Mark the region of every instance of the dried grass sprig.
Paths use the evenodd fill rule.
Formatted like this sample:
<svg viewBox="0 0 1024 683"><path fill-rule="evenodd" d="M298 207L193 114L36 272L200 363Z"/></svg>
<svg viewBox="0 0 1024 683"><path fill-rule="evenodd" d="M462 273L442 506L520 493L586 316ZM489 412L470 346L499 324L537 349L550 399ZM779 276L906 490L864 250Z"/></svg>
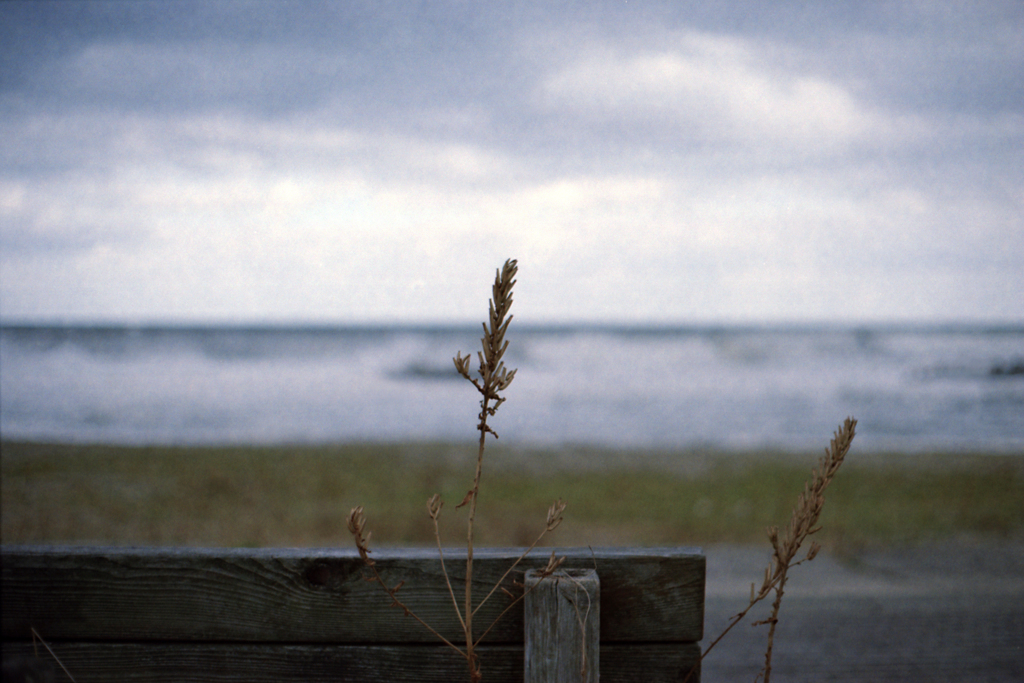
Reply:
<svg viewBox="0 0 1024 683"><path fill-rule="evenodd" d="M33 643L35 658L39 659L38 649L36 645L37 640L41 643L51 656L57 663L71 681L76 683L75 679L65 666L61 660L37 631L34 627L30 627ZM26 680L34 680L33 676L30 674L26 676ZM7 679L6 671L3 678Z"/></svg>
<svg viewBox="0 0 1024 683"><path fill-rule="evenodd" d="M792 512L789 524L781 536L778 526L771 526L766 530L773 552L760 587L752 583L749 605L734 617L720 635L706 648L701 657L701 662L734 626L744 619L751 609L774 592L775 596L769 617L752 625L769 625L765 664L757 677L769 683L775 630L788 576L789 569L805 562L813 560L820 550L820 546L813 541L805 555L801 560L796 560L799 550L808 537L822 530L818 523L823 508L825 491L836 475L850 449L855 433L857 421L849 416L835 433L828 447L804 487ZM698 662L683 681L688 681L698 666Z"/></svg>
<svg viewBox="0 0 1024 683"><path fill-rule="evenodd" d="M464 359L459 351L453 360L457 370L476 387L481 396L478 428L479 432L478 452L473 486L461 504L469 504L467 527L467 556L463 615L465 627L466 651L472 681L480 680L480 671L476 656L472 622L474 613L472 598L474 527L486 439L488 433L498 436L488 425L488 417L495 415L498 407L506 400L497 393L506 390L514 378L516 370L506 371L502 358L509 344L504 337L512 318L508 313L512 303L512 289L515 283L514 278L518 270L516 260L510 258L496 275L489 304L489 323L483 323L484 335L481 339L482 350L478 352L480 380L470 376L468 356Z"/></svg>
<svg viewBox="0 0 1024 683"><path fill-rule="evenodd" d="M476 376L471 375L471 356L457 353L453 360L457 372L473 384L481 396L477 427L479 438L475 472L472 485L457 508L468 506L465 592L461 607L445 565L438 520L444 504L437 493L427 501L427 512L433 523L443 575L465 638L465 647L455 646L422 620L397 598L401 582L392 588L382 579L370 554L369 543L370 533L365 530L366 521L361 507L354 508L349 516L348 527L363 561L373 573L366 580L378 583L392 598L392 606L401 608L406 614L415 618L467 660L471 682L482 678L476 647L501 618L530 591L525 591L517 597L502 586L507 577L540 542L544 536L559 527L566 504L559 499L549 509L545 526L537 538L508 569L482 601L474 606L472 596L474 528L487 433L499 438L487 422L506 399L500 394L511 385L517 371L505 368L503 357L509 345L505 337L512 317L509 313L518 262L510 258L496 274L489 306L488 321L484 323L480 349L477 353L479 364ZM514 599L479 637L474 636L473 617L499 588ZM546 568L541 572L542 576L551 575L565 559L556 558L553 553Z"/></svg>
<svg viewBox="0 0 1024 683"><path fill-rule="evenodd" d="M533 542L516 560L506 571L484 599L474 607L474 613L479 610L504 582L508 576L527 556L541 541L547 533L554 530L561 522L566 503L559 499L553 503L548 512L547 523L545 527ZM548 566L554 571L561 563L551 567L552 562L554 562L554 554ZM523 598L525 594L517 598L517 602Z"/></svg>
<svg viewBox="0 0 1024 683"><path fill-rule="evenodd" d="M398 607L407 616L411 616L447 645L464 657L465 653L456 645L451 642L427 623L399 599L397 593L404 584L404 579L391 588L380 574L376 566L376 562L369 557L370 550L368 546L368 541L371 535L368 531L364 536L366 520L362 506L357 506L350 511L348 522L348 528L354 537L358 551L365 564L370 568L372 575L366 578L367 581L379 584L392 599L391 607Z"/></svg>

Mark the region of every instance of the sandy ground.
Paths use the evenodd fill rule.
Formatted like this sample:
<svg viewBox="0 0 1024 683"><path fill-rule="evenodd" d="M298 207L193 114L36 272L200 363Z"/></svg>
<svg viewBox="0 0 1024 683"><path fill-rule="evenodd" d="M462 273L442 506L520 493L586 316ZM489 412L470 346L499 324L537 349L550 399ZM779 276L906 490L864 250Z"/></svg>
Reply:
<svg viewBox="0 0 1024 683"><path fill-rule="evenodd" d="M863 552L847 559L822 553L812 562L793 569L780 614L773 658L772 680L792 682L829 681L977 681L1017 683L1024 681L1024 544L965 541ZM711 642L748 602L751 582L762 575L768 559L767 547L713 546L705 548L708 561L704 646ZM760 605L727 635L704 660L703 682L753 681L764 662L767 627L749 625L767 614L770 605Z"/></svg>

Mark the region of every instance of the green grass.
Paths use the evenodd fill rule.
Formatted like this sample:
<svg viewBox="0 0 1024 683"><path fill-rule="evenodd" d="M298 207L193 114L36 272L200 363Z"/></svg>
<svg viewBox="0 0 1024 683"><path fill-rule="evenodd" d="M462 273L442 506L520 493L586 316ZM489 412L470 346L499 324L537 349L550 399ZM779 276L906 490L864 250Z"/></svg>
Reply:
<svg viewBox="0 0 1024 683"><path fill-rule="evenodd" d="M46 543L235 546L350 546L345 520L350 508L364 504L374 545L434 544L425 502L436 491L444 497L443 540L446 545L464 545L465 511L454 509L472 484L473 445L423 444L205 448L78 446L3 442L2 447L2 543ZM542 530L548 506L559 496L569 502L564 524L547 539L552 545L695 545L722 542L762 542L767 524L784 525L818 455L764 453L722 454L684 451L680 453L577 451L584 462L606 461L610 464L581 471L557 464L564 451L515 451L492 445L487 451L476 534L478 545L526 545ZM827 493L819 541L834 548L929 541L968 535L1002 539L1024 537L1024 458L1019 455L857 455L856 445Z"/></svg>

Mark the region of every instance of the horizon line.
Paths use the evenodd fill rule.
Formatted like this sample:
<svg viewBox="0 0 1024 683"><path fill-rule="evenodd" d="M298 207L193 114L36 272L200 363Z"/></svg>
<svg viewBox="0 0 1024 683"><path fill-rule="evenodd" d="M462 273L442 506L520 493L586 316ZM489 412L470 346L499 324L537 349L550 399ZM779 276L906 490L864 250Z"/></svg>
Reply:
<svg viewBox="0 0 1024 683"><path fill-rule="evenodd" d="M524 331L547 332L572 331L635 331L658 332L703 331L719 329L742 330L770 329L775 330L916 330L937 331L962 329L977 330L1024 331L1024 319L906 319L861 320L815 319L742 320L738 319L674 320L579 320L559 321L551 319L520 321L514 326ZM183 331L222 330L252 331L385 331L477 331L483 323L466 319L432 320L241 320L198 320L38 319L5 319L0 316L0 328L7 329L154 330Z"/></svg>

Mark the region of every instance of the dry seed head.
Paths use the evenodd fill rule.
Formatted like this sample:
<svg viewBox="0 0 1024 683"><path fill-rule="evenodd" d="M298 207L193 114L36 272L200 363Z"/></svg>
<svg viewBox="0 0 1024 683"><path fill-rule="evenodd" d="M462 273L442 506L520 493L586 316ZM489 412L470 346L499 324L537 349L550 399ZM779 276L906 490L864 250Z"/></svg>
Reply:
<svg viewBox="0 0 1024 683"><path fill-rule="evenodd" d="M357 506L351 510L347 520L349 532L355 535L360 535L362 530L363 525L365 525L365 517L363 514L363 506Z"/></svg>
<svg viewBox="0 0 1024 683"><path fill-rule="evenodd" d="M439 494L434 494L427 502L427 507L429 516L436 521L443 506L443 502Z"/></svg>
<svg viewBox="0 0 1024 683"><path fill-rule="evenodd" d="M516 370L507 371L501 359L508 347L508 342L504 337L513 316L507 314L512 302L511 291L515 283L513 278L517 270L516 261L510 258L498 272L492 289L493 297L489 303L488 321L482 324L484 335L480 338L481 348L477 353L479 378L470 377L470 359L458 352L453 361L460 375L472 382L482 396L478 428L483 434L490 433L497 438L497 434L487 425L487 416L493 416L505 399L498 394L509 387L515 376Z"/></svg>
<svg viewBox="0 0 1024 683"><path fill-rule="evenodd" d="M501 369L500 375L497 381L496 390L501 391L505 390L512 382L517 371L517 368L507 373L503 366Z"/></svg>
<svg viewBox="0 0 1024 683"><path fill-rule="evenodd" d="M564 562L566 558L564 556L557 559L553 550L546 566L538 572L542 578L552 575Z"/></svg>
<svg viewBox="0 0 1024 683"><path fill-rule="evenodd" d="M366 520L362 506L357 506L351 510L348 519L348 528L354 537L358 552L365 563L372 567L375 563L369 556L370 551L368 545L371 533L364 534Z"/></svg>
<svg viewBox="0 0 1024 683"><path fill-rule="evenodd" d="M547 516L547 531L552 531L562 522L562 514L566 507L566 503L560 499L558 499L550 506Z"/></svg>
<svg viewBox="0 0 1024 683"><path fill-rule="evenodd" d="M469 375L471 356L467 356L465 357L461 356L461 352L457 352L456 356L453 360L458 373L467 379L470 379Z"/></svg>

